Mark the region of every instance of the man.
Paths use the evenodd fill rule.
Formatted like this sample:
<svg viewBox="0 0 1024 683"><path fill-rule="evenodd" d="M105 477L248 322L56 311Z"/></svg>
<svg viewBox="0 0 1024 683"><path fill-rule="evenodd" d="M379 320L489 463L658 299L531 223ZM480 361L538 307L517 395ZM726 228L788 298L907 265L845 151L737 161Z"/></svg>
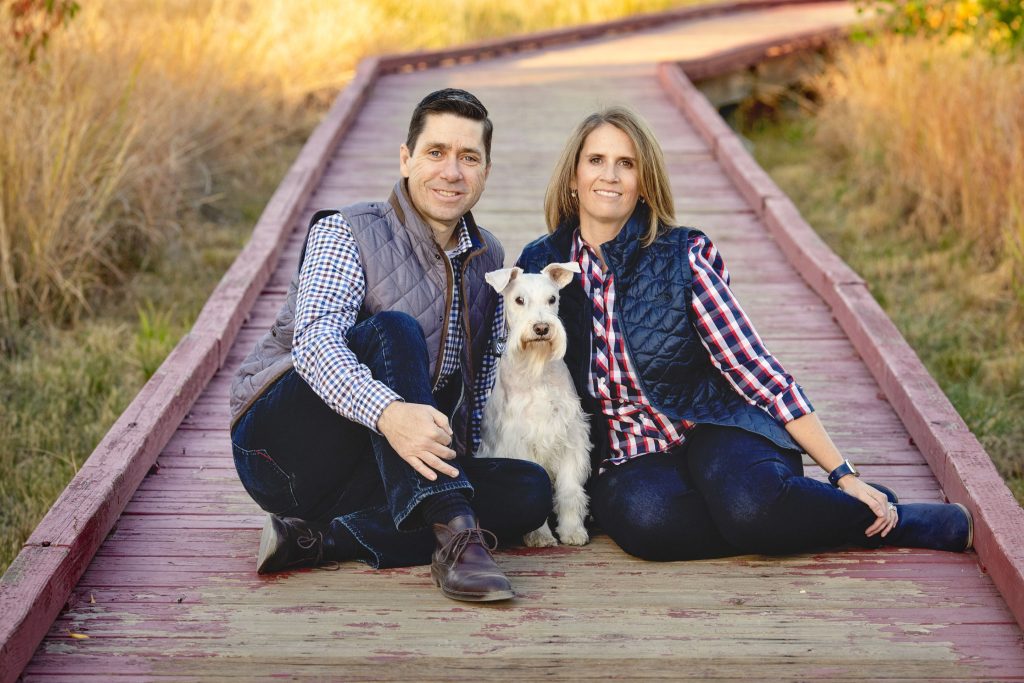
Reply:
<svg viewBox="0 0 1024 683"><path fill-rule="evenodd" d="M275 323L242 365L232 387L232 442L236 468L247 491L269 515L261 539L256 571L263 573L356 558L378 568L431 563L432 579L449 598L471 601L504 600L515 594L490 554L498 539L514 540L543 523L551 509L550 483L542 468L520 460L474 460L483 405L491 388L504 325L499 298L483 280L484 273L502 267L504 250L493 235L476 226L470 211L482 194L490 168L492 124L480 100L464 90L445 89L426 96L414 110L405 144L400 147L401 178L387 202L363 203L314 215L296 277Z"/></svg>

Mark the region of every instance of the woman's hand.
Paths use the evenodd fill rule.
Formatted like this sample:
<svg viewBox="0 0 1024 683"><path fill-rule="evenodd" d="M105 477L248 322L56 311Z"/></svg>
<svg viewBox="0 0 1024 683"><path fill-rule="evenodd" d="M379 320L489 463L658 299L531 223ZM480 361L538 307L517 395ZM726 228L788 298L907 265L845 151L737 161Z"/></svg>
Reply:
<svg viewBox="0 0 1024 683"><path fill-rule="evenodd" d="M808 413L786 424L786 429L796 441L825 472L830 472L843 462L843 457L833 443L815 413ZM866 537L880 533L883 538L895 527L898 520L898 514L894 506L890 507L886 495L852 475L847 475L838 480L838 485L843 491L869 506L877 518L866 530Z"/></svg>
<svg viewBox="0 0 1024 683"><path fill-rule="evenodd" d="M877 518L866 530L865 534L869 537L879 533L884 537L896 526L898 519L898 513L894 505L890 506L888 499L885 494L854 476L848 475L841 478L838 483L841 490L869 506Z"/></svg>

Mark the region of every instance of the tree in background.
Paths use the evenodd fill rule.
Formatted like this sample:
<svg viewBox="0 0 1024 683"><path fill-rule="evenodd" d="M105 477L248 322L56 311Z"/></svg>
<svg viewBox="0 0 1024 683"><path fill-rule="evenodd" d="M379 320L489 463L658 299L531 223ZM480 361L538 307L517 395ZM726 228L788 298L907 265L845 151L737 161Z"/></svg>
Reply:
<svg viewBox="0 0 1024 683"><path fill-rule="evenodd" d="M1024 0L867 0L866 6L874 8L878 14L883 15L889 28L901 34L947 37L956 36L969 36L985 46L996 50L1008 48L1012 50L1024 50Z"/></svg>

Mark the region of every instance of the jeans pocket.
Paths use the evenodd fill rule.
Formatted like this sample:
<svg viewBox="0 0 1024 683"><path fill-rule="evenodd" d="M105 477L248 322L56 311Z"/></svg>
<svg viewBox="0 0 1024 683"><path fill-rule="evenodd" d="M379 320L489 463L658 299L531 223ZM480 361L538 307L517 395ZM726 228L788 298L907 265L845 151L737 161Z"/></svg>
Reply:
<svg viewBox="0 0 1024 683"><path fill-rule="evenodd" d="M287 473L263 449L247 450L232 443L233 454L236 470L245 489L258 505L267 512L274 514L283 514L298 508L298 502L295 496L292 477Z"/></svg>

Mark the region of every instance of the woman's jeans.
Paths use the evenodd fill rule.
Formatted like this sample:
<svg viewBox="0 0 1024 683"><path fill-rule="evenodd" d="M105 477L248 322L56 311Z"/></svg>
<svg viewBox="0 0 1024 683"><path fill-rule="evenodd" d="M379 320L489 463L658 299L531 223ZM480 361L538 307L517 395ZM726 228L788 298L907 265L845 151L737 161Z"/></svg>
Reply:
<svg viewBox="0 0 1024 683"><path fill-rule="evenodd" d="M293 369L276 381L244 414L231 433L236 468L244 487L260 507L271 514L300 518L331 533L354 537L367 551L360 557L376 568L428 564L436 542L432 531L426 528L416 508L427 496L451 490L465 490L481 526L509 543L543 524L552 508L551 484L542 467L522 460L458 457L452 463L460 472L455 479L439 473L436 482L425 479L400 458L383 436L334 412ZM407 314L385 311L356 324L348 333L349 347L374 376L409 402L431 405L452 416L462 382L453 377L444 396L432 396L426 343L420 325Z"/></svg>
<svg viewBox="0 0 1024 683"><path fill-rule="evenodd" d="M931 504L897 505L900 522L883 540L878 534L869 538L863 533L877 518L867 505L827 483L804 477L800 453L781 448L766 438L737 428L703 425L696 428L681 447L664 454L648 454L607 469L590 486L591 510L597 522L623 550L638 557L653 560L697 559L749 553L782 554L851 543L874 548L882 544L962 550L967 530L967 517L952 505Z"/></svg>

